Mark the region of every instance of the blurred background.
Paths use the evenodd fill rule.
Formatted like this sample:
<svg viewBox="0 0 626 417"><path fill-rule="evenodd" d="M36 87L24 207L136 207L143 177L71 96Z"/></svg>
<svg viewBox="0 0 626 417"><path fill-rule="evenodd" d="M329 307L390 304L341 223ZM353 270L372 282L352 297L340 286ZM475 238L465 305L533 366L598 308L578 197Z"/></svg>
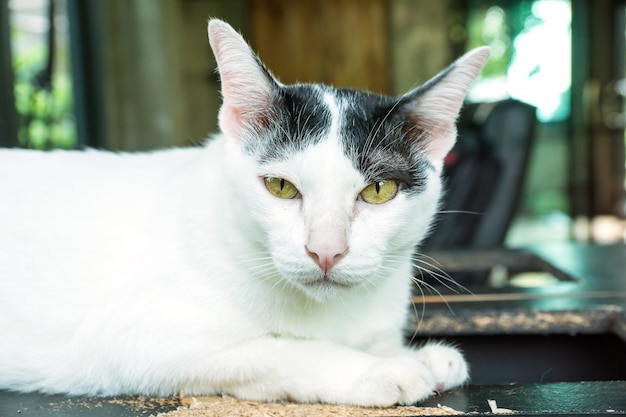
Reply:
<svg viewBox="0 0 626 417"><path fill-rule="evenodd" d="M468 96L470 113L461 120L479 133L485 124L499 122L497 139L479 139L482 154L504 155L503 160L494 159L494 168L488 181L478 178L478 184L497 184L511 195L512 207L501 210L490 196L491 209L466 210L466 206L449 206L450 211L467 210L466 217L489 224L489 211L506 210L504 225L497 234L496 243L514 247L539 242L583 241L606 244L625 241L625 174L626 0L89 0L0 0L0 146L42 149L91 147L130 151L199 144L216 129L216 116L220 104L219 83L206 35L207 17L221 17L241 31L271 70L284 82L319 82L399 95L429 79L467 50L480 45L492 46L492 58ZM533 120L524 123L496 115L494 103L520 103L532 112ZM510 152L508 136L527 131L524 146ZM520 168L511 174L518 181L498 181L516 160ZM451 167L468 152L465 146L446 161ZM512 163L505 158L519 151Z"/></svg>

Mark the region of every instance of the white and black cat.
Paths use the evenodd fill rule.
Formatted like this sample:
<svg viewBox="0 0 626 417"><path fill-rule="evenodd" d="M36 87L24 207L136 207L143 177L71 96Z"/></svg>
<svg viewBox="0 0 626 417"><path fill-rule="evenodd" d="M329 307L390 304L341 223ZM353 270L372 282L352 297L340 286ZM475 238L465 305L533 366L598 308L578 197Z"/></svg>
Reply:
<svg viewBox="0 0 626 417"><path fill-rule="evenodd" d="M0 151L0 389L95 395L139 394L154 395L227 393L244 399L342 403L369 406L415 403L435 391L463 384L468 377L466 362L456 348L432 342L418 349L403 346L403 327L407 318L415 247L428 232L440 198L442 160L456 139L455 121L466 91L488 58L489 48L474 49L421 87L397 98L315 84L282 85L267 71L239 34L221 20L209 21L209 38L218 63L224 100L219 117L221 131L203 147L146 153Z"/></svg>

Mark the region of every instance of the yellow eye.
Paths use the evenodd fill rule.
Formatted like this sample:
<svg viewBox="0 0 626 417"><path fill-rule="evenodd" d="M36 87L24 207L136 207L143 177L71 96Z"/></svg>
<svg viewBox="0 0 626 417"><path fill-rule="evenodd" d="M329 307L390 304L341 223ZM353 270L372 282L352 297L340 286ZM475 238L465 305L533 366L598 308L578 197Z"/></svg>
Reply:
<svg viewBox="0 0 626 417"><path fill-rule="evenodd" d="M360 199L365 202L371 204L382 204L388 202L396 196L398 189L397 181L393 180L384 180L382 181L374 182L365 187L359 195Z"/></svg>
<svg viewBox="0 0 626 417"><path fill-rule="evenodd" d="M293 184L286 180L281 178L269 177L264 178L265 185L269 192L276 197L283 199L292 199L296 197L299 193L297 189Z"/></svg>

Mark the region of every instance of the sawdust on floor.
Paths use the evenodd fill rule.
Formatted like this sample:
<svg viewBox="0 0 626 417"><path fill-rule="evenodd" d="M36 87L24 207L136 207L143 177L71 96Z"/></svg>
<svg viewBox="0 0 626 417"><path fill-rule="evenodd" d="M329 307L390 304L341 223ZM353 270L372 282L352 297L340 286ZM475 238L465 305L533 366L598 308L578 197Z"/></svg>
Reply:
<svg viewBox="0 0 626 417"><path fill-rule="evenodd" d="M185 405L176 410L168 413L160 413L155 417L206 417L210 416L265 417L342 417L407 416L459 415L464 413L442 405L436 407L426 407L402 406L387 408L367 408L327 404L300 404L284 402L276 403L266 403L240 400L227 396L220 397L213 396L211 397L186 397L182 400Z"/></svg>

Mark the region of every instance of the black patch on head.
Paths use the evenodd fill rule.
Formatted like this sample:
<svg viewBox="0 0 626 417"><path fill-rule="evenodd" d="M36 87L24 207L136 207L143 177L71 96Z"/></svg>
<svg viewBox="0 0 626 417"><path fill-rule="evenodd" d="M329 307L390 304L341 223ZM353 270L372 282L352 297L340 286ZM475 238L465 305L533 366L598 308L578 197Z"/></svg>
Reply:
<svg viewBox="0 0 626 417"><path fill-rule="evenodd" d="M331 114L323 100L323 92L320 87L312 84L301 84L289 86L281 86L276 89L272 102L269 124L256 131L254 140L248 142L247 151L255 156L261 161L269 161L286 159L295 153L319 142L327 136L331 122Z"/></svg>
<svg viewBox="0 0 626 417"><path fill-rule="evenodd" d="M419 193L425 185L428 172L432 167L422 150L423 142L427 137L427 132L420 130L419 125L414 122L400 99L349 89L337 89L335 94L343 110L340 132L346 154L353 162L356 169L362 173L368 182L395 179L402 184L407 192Z"/></svg>
<svg viewBox="0 0 626 417"><path fill-rule="evenodd" d="M362 173L368 183L392 179L398 181L406 192L419 193L425 185L428 171L433 168L422 149L427 133L414 118L403 98L396 98L350 89L340 89L314 84L302 84L289 86L277 86L269 114L269 125L258 126L245 149L261 162L283 160L327 138L332 121L332 116L324 99L325 92L332 94L341 110L339 135L346 155L353 163L355 169Z"/></svg>

